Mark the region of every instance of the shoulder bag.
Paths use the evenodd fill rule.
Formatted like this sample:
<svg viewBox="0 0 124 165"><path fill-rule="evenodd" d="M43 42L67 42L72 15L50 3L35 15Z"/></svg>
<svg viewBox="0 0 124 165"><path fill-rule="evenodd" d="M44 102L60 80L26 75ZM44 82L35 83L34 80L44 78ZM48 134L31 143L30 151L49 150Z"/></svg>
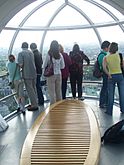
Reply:
<svg viewBox="0 0 124 165"><path fill-rule="evenodd" d="M16 88L15 87L14 83L14 79L16 74L17 68L17 63L16 66L13 77L12 82L9 83L9 85L11 88L12 89Z"/></svg>
<svg viewBox="0 0 124 165"><path fill-rule="evenodd" d="M50 61L47 65L44 71L44 75L45 77L49 77L53 75L54 75L54 71L53 66L52 56L50 56Z"/></svg>

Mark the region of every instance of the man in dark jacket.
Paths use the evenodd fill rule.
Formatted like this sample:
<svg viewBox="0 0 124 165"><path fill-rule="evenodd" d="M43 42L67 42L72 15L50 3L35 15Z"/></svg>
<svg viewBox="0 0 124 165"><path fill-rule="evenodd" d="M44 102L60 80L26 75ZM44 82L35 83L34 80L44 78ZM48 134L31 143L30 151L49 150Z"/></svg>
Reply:
<svg viewBox="0 0 124 165"><path fill-rule="evenodd" d="M35 43L31 43L30 45L30 49L31 49L34 55L35 65L36 66L37 78L36 84L38 99L38 104L40 105L44 105L44 100L41 84L41 80L42 70L42 66L43 62L42 59L42 54L38 51L37 46Z"/></svg>

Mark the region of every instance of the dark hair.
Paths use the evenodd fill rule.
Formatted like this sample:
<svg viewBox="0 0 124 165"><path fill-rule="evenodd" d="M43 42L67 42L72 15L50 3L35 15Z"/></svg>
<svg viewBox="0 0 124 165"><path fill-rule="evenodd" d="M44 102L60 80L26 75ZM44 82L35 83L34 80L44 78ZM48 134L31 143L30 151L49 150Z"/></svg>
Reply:
<svg viewBox="0 0 124 165"><path fill-rule="evenodd" d="M33 49L37 49L37 47L36 43L31 43L30 45L30 49L33 50Z"/></svg>
<svg viewBox="0 0 124 165"><path fill-rule="evenodd" d="M58 42L55 40L53 40L50 45L50 50L49 48L48 54L52 56L52 57L56 59L60 59L59 46Z"/></svg>
<svg viewBox="0 0 124 165"><path fill-rule="evenodd" d="M73 53L76 53L80 51L79 45L77 44L76 43L73 47L73 51L72 49Z"/></svg>
<svg viewBox="0 0 124 165"><path fill-rule="evenodd" d="M104 41L101 45L101 49L104 49L109 47L110 43L109 41Z"/></svg>
<svg viewBox="0 0 124 165"><path fill-rule="evenodd" d="M118 44L114 42L113 41L110 45L109 50L110 53L116 53L118 50Z"/></svg>
<svg viewBox="0 0 124 165"><path fill-rule="evenodd" d="M11 54L8 56L8 58L10 62L14 62L15 60L15 56Z"/></svg>
<svg viewBox="0 0 124 165"><path fill-rule="evenodd" d="M28 48L28 43L27 42L23 42L21 48Z"/></svg>

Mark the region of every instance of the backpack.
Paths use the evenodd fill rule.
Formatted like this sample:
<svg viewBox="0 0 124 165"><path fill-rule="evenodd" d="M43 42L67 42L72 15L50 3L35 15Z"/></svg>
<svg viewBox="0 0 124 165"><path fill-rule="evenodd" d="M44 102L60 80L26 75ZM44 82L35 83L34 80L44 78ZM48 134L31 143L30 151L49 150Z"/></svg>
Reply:
<svg viewBox="0 0 124 165"><path fill-rule="evenodd" d="M72 64L69 66L69 71L72 73L82 73L83 63L83 58L81 54L82 53L75 53L77 54L72 54L70 55L71 61Z"/></svg>
<svg viewBox="0 0 124 165"><path fill-rule="evenodd" d="M93 76L97 78L101 78L103 73L102 72L100 69L100 66L98 60L98 56L97 59L95 62L93 70Z"/></svg>
<svg viewBox="0 0 124 165"><path fill-rule="evenodd" d="M113 125L105 131L104 135L101 137L101 142L108 143L119 143L124 142L124 129L121 128L124 126L124 119L120 121Z"/></svg>
<svg viewBox="0 0 124 165"><path fill-rule="evenodd" d="M124 73L123 62L123 57L122 53L119 53L120 59L121 70L124 77Z"/></svg>

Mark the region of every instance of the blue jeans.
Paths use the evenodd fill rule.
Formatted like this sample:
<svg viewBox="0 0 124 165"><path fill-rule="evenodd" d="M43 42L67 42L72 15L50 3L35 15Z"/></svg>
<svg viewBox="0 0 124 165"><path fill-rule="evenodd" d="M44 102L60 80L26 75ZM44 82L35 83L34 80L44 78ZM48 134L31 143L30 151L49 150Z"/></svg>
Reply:
<svg viewBox="0 0 124 165"><path fill-rule="evenodd" d="M43 105L44 103L44 98L41 85L41 80L40 82L41 75L37 75L36 87L37 89L38 103L39 105Z"/></svg>
<svg viewBox="0 0 124 165"><path fill-rule="evenodd" d="M111 116L112 115L114 100L115 87L116 85L117 84L119 95L120 111L124 112L124 100L123 102L124 96L124 78L122 74L113 74L111 79L108 80L108 101L107 114L108 112Z"/></svg>
<svg viewBox="0 0 124 165"><path fill-rule="evenodd" d="M103 77L102 87L100 93L99 106L103 106L108 104L108 77L103 71L103 74L102 79Z"/></svg>

